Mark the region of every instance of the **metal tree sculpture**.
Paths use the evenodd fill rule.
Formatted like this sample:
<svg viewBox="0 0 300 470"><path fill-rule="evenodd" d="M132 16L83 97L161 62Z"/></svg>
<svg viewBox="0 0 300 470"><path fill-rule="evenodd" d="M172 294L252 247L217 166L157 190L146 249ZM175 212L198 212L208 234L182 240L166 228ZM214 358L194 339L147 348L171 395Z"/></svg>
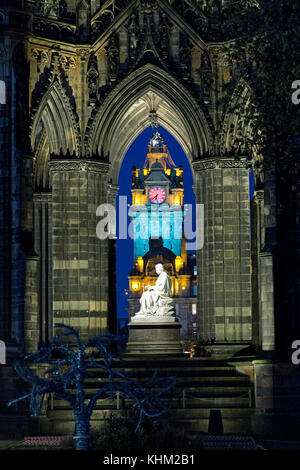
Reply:
<svg viewBox="0 0 300 470"><path fill-rule="evenodd" d="M60 398L68 401L74 413L76 450L87 450L89 446L90 419L97 400L109 396L113 401L113 393L118 392L134 401L133 407L137 407L139 411L139 417L136 429L139 427L144 416L151 417L158 417L168 409L165 403L160 396L167 392L175 385L175 377L159 378L156 370L150 380L146 382L136 382L120 371L114 370L112 364L112 360L121 360L117 352L118 346L123 338L113 335L99 335L82 344L77 330L62 324L56 324L55 326L67 330L62 335L75 337L75 345L63 344L57 335L49 347L42 347L38 351L26 355L24 359L16 361L14 367L19 376L27 382L32 384L32 392L8 403L8 406L30 397L30 410L36 417L41 409L45 394L53 393ZM91 397L87 396L85 392L85 379L92 376L90 368L96 368L106 372L108 381L101 386ZM47 367L42 377L38 375L29 365L40 364Z"/></svg>

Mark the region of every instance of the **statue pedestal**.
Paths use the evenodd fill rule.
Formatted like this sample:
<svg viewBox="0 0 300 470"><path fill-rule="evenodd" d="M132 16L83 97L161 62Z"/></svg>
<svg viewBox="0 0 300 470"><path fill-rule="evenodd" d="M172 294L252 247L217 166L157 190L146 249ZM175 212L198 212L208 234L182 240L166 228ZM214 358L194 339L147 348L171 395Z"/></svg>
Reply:
<svg viewBox="0 0 300 470"><path fill-rule="evenodd" d="M182 347L180 341L180 331L181 325L175 317L154 317L152 320L134 317L128 326L129 328L129 337L127 345L127 353L138 355L164 355L168 356L173 355L183 355Z"/></svg>

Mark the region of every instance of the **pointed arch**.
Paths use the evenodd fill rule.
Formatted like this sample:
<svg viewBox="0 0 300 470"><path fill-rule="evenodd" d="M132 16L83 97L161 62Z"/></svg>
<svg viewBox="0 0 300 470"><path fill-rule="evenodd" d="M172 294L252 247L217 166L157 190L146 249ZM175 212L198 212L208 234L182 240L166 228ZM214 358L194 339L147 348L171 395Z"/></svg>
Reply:
<svg viewBox="0 0 300 470"><path fill-rule="evenodd" d="M33 150L35 150L37 133L40 123L42 122L48 137L49 147L49 152L57 155L61 153L65 155L68 153L78 155L80 151L79 135L79 130L77 120L69 99L65 90L57 76L55 76L51 84L41 100L37 110L32 118L31 137L31 145Z"/></svg>
<svg viewBox="0 0 300 470"><path fill-rule="evenodd" d="M221 152L223 153L232 151L233 145L233 138L236 134L238 129L242 130L243 134L247 131L246 127L249 127L249 116L254 110L254 94L250 85L242 78L237 83L232 94L229 102L227 106L223 121L222 130L220 141Z"/></svg>
<svg viewBox="0 0 300 470"><path fill-rule="evenodd" d="M109 156L114 180L117 181L118 172L125 154L130 145L143 130L151 124L151 115L176 138L185 152L190 162L200 155L213 153L213 137L207 119L196 101L186 88L164 70L152 64L147 64L135 71L117 85L91 117L85 142L86 147L85 151L87 155L100 155ZM151 102L155 109L151 109Z"/></svg>
<svg viewBox="0 0 300 470"><path fill-rule="evenodd" d="M252 160L252 164L257 187L261 186L263 179L263 175L261 170L263 157L260 152L259 146L257 142L258 138L254 133L253 124L254 120L258 118L258 110L255 101L255 94L253 88L244 78L240 78L235 87L225 112L220 140L220 150L221 154L234 152L238 143L246 140L251 143L251 147L248 151Z"/></svg>

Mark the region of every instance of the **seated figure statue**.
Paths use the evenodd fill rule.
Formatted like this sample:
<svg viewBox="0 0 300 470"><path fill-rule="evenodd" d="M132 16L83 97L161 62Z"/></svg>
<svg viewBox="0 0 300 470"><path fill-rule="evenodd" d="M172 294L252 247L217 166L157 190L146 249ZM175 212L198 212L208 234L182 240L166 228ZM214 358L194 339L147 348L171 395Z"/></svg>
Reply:
<svg viewBox="0 0 300 470"><path fill-rule="evenodd" d="M143 294L140 300L141 307L139 312L136 313L132 320L137 321L145 319L149 320L154 317L174 317L175 313L174 302L172 298L172 289L171 291L172 282L170 276L165 272L162 264L157 264L155 267L158 278L154 286L146 286L146 290Z"/></svg>

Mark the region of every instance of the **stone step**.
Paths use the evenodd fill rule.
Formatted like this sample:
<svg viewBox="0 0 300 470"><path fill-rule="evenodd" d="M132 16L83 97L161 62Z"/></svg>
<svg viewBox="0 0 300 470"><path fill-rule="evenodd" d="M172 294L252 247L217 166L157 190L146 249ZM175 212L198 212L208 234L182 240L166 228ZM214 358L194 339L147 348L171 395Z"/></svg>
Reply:
<svg viewBox="0 0 300 470"><path fill-rule="evenodd" d="M251 420L254 413L254 409L241 409L211 408L209 409L196 409L172 410L170 417L172 422L179 426L184 426L186 430L193 432L208 433L209 420L211 411L216 409L221 412L224 434L246 434L251 432ZM70 434L74 432L75 426L73 418L73 414L71 410L58 410L50 412L49 421L41 421L41 426L40 431L51 433L51 428L57 434ZM128 410L94 410L91 420L91 429L99 429L106 420L112 416L120 418L128 415Z"/></svg>
<svg viewBox="0 0 300 470"><path fill-rule="evenodd" d="M249 396L246 392L243 397L201 397L191 398L187 396L185 398L185 408L210 408L214 407L231 408L249 408ZM95 409L117 409L117 398L115 397L112 403L109 398L100 400L97 400ZM64 400L53 400L53 402L49 402L48 409L50 411L52 406L54 410L65 409L70 409L69 403ZM175 408L179 409L183 407L183 396L181 395L175 398L168 398L168 404L171 408ZM133 405L133 400L119 398L119 407L128 409ZM87 405L88 399L84 401Z"/></svg>
<svg viewBox="0 0 300 470"><path fill-rule="evenodd" d="M181 368L185 366L193 368L198 367L202 368L206 366L211 367L230 367L234 368L237 364L247 364L252 365L252 362L255 358L255 356L237 356L228 358L227 356L218 356L218 358L214 357L181 357L173 358L153 356L151 358L142 356L138 357L134 357L122 355L122 367L127 368L159 368L167 368L179 366ZM120 367L121 362L117 360L113 360L112 363L113 367ZM99 358L94 361L99 362Z"/></svg>
<svg viewBox="0 0 300 470"><path fill-rule="evenodd" d="M191 376L189 375L184 377L176 376L176 386L186 385L187 388L190 384L194 386L210 386L225 387L229 385L235 385L240 386L249 384L249 378L246 376L224 376L216 377L206 376L202 377L196 376ZM85 384L85 388L88 389L99 385L108 383L107 375L102 378L98 377L86 379ZM147 382L151 378L151 374L150 377L139 378L139 383ZM123 382L123 378L115 378L114 380L116 383Z"/></svg>
<svg viewBox="0 0 300 470"><path fill-rule="evenodd" d="M247 417L252 416L254 409L250 408L236 408L211 407L207 408L199 408L177 409L172 409L168 417L172 419L194 419L209 418L211 410L221 410L222 416L228 419L230 418ZM128 412L132 410L129 408L127 409L112 410L100 409L95 409L92 415L92 419L104 419L113 412L113 416L120 417L124 415L128 416ZM64 409L62 410L48 410L47 415L48 419L61 419L72 420L74 416L72 409Z"/></svg>
<svg viewBox="0 0 300 470"><path fill-rule="evenodd" d="M229 395L227 394L232 394L232 396L236 396L238 394L244 393L252 387L248 384L234 383L230 383L225 385L221 383L217 388L216 383L199 383L199 384L195 383L192 385L185 383L178 383L173 391L168 392L167 396L174 394L181 393L182 390L186 390L186 391L191 393L196 392L202 395L213 396L222 396L223 393L225 397ZM85 387L86 396L89 396L97 391L100 388L93 386L96 385L92 383L90 387ZM156 391L155 387L152 387L151 390ZM67 389L67 391L72 392L72 389Z"/></svg>
<svg viewBox="0 0 300 470"><path fill-rule="evenodd" d="M163 396L171 409L171 420L185 426L189 431L207 433L210 413L214 409L220 409L222 413L224 432L229 433L247 433L251 427L251 418L253 411L249 406L249 389L253 397L253 386L248 375L244 375L245 366L251 366L251 360L237 357L229 361L221 357L217 360L210 358L135 358L129 357L124 362L114 361L112 365L115 370L123 372L133 379L140 381L146 381L152 376L154 371L158 370L158 377L176 376L177 380L174 390ZM43 416L34 422L39 426L37 434L72 434L75 428L72 411L68 403L54 397L54 400L48 400L47 416ZM98 428L113 412L114 416L126 416L130 411L133 401L120 396L119 404L120 408L118 411L116 397L111 404L110 399L98 400L92 418L92 428ZM98 368L93 367L88 369L94 376L86 380L85 387L87 397L96 392L103 384L107 383L107 374ZM12 433L14 425L18 427L14 418L20 411L11 409L7 410L10 415L10 424L8 428ZM8 369L3 373L11 379L13 396L10 398L16 398L16 389L13 376L14 371ZM22 424L20 419L20 428L26 429L28 425L25 419ZM5 431L5 423L1 423L0 428ZM185 392L185 404L183 409L183 392ZM238 367L243 366L240 373ZM3 397L0 401L5 401L6 397Z"/></svg>
<svg viewBox="0 0 300 470"><path fill-rule="evenodd" d="M252 433L251 418L236 418L222 419L223 429L224 434L239 434L247 435ZM209 418L205 419L191 420L187 420L173 421L174 425L183 426L187 431L195 433L207 434L209 427Z"/></svg>
<svg viewBox="0 0 300 470"><path fill-rule="evenodd" d="M193 368L187 367L179 369L174 367L170 367L165 371L159 370L159 375L162 376L163 374L174 375L177 377L192 377L194 376L211 377L242 376L242 374L238 373L235 368L229 367L201 367ZM114 370L125 374L130 377L151 377L156 369L154 368L123 368L114 368ZM89 368L88 371L91 375L91 379L86 380L92 380L93 376L98 377L105 377L108 375L105 371L95 368Z"/></svg>

